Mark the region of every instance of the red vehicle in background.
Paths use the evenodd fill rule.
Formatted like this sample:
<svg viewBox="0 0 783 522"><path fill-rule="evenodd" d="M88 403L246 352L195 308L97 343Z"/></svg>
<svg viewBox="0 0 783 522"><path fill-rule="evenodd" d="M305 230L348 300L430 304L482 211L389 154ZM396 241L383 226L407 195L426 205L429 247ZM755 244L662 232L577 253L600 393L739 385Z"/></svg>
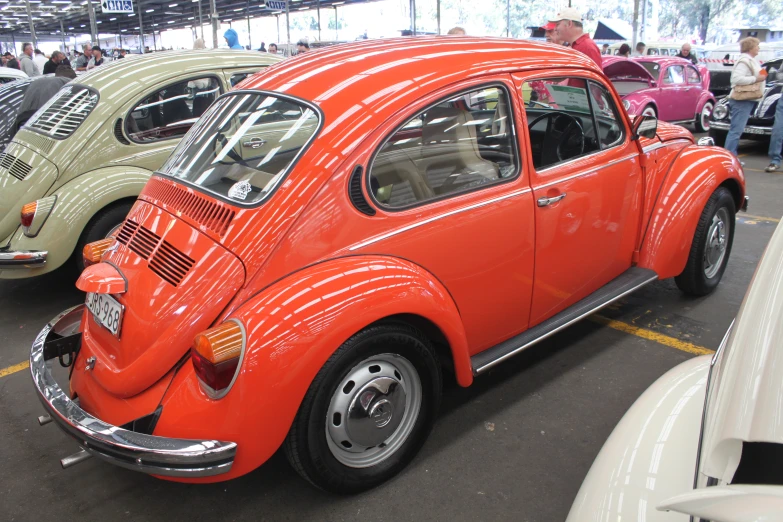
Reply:
<svg viewBox="0 0 783 522"><path fill-rule="evenodd" d="M627 58L616 56L604 56L603 61L603 70L623 100L623 105L631 116L643 114L656 116L660 120L675 123L694 123L698 132L705 132L709 130L711 113L717 101L709 90L710 76L708 69L702 65L694 65L688 60L672 57L649 56L634 58Z"/></svg>
<svg viewBox="0 0 783 522"><path fill-rule="evenodd" d="M63 462L67 466L92 454L117 465L172 480L202 482L231 479L259 467L282 446L294 468L315 486L337 492L356 492L378 485L404 468L422 446L437 416L444 372L465 387L494 366L617 299L657 279L673 277L684 292L704 296L718 285L730 255L736 211L747 204L744 176L737 160L723 149L696 145L689 131L647 117L629 118L611 84L591 61L573 50L508 39L430 37L366 41L312 51L269 68L218 99L193 127L143 191L115 238L88 245L78 287L87 293L86 304L64 312L42 330L31 350L31 373L48 416L82 446L82 452ZM48 366L53 358L72 369L67 387L56 382Z"/></svg>

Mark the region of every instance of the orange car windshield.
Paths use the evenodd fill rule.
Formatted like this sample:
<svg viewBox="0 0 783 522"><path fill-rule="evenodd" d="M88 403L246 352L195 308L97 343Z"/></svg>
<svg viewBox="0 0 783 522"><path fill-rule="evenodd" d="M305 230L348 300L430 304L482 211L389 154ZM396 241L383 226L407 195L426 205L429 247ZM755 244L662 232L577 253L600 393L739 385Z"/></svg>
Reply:
<svg viewBox="0 0 783 522"><path fill-rule="evenodd" d="M259 203L272 193L310 143L318 130L320 121L318 112L304 103L294 99L265 93L249 93L240 91L225 96L216 101L185 136L159 172L208 190L234 203L249 204Z"/></svg>

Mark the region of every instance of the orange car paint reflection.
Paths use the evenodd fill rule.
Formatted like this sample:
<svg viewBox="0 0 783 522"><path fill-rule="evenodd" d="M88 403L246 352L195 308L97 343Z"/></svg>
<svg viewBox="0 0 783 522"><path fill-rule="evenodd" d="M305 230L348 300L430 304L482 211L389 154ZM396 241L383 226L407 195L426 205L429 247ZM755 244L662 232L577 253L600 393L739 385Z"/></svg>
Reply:
<svg viewBox="0 0 783 522"><path fill-rule="evenodd" d="M661 122L656 140L630 140L631 120L620 110L626 137L623 145L536 173L531 160L526 118L517 85L526 78L548 74L576 74L603 83L621 108L614 90L591 60L572 50L517 40L465 38L394 39L362 42L318 50L287 60L246 81L242 88L281 92L315 102L323 113L322 130L269 200L254 209L231 204L169 178L154 176L128 217L195 261L176 288L151 271L148 262L123 243L106 256L128 280L128 291L117 298L127 309L120 341L85 317L81 360L93 354L99 359L91 375L74 378L73 392L87 394L89 407L111 423L131 419L150 404L146 390L168 385L154 435L229 440L239 445L231 473L194 481L220 481L239 476L259 466L278 449L315 374L342 343L372 322L391 318L411 320L440 340L461 386L473 383L470 356L514 335L580 299L632 265L634 260L668 278L682 265L706 197L720 183L734 183L738 202L744 195L744 179L734 159L718 148L696 148L689 132ZM395 128L433 102L461 91L488 84L501 86L509 91L520 155L517 177L403 211L390 212L372 203L365 185L361 191L377 212L372 217L358 212L348 198L349 176L360 165L366 177L374 152ZM203 393L187 358L170 380L171 369L186 356L195 334L232 317L243 322L247 333L247 352L232 390L222 399L212 400ZM163 187L179 193L182 201L198 198L234 213L226 228L204 226L196 217L155 197ZM535 199L567 192L569 197L551 206L538 208Z"/></svg>

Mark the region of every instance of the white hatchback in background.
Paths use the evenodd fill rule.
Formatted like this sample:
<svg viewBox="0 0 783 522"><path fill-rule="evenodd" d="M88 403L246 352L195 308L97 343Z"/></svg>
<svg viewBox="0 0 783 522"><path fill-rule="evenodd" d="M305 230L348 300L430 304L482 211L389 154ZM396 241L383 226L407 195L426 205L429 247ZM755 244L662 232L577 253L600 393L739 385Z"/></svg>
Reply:
<svg viewBox="0 0 783 522"><path fill-rule="evenodd" d="M584 481L570 511L567 522L604 521L687 522L691 519L718 522L783 521L783 298L783 227L778 227L757 269L736 319L714 356L701 356L683 363L669 371L644 392L620 421L604 445Z"/></svg>

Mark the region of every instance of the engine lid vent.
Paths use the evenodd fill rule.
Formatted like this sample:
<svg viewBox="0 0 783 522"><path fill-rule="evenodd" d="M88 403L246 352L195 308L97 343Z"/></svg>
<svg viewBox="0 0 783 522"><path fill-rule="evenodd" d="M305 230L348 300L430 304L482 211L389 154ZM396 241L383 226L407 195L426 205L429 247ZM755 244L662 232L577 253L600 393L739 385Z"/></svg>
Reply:
<svg viewBox="0 0 783 522"><path fill-rule="evenodd" d="M196 194L176 184L164 181L158 177L153 176L146 185L140 197L162 205L169 210L181 216L185 216L193 221L198 225L203 226L222 237L227 231L229 226L235 215L235 211L226 205Z"/></svg>
<svg viewBox="0 0 783 522"><path fill-rule="evenodd" d="M0 153L0 170L7 170L10 175L21 181L25 179L29 174L31 170L31 166L15 157L12 153Z"/></svg>
<svg viewBox="0 0 783 522"><path fill-rule="evenodd" d="M128 219L124 222L117 235L116 240L144 259L148 261L148 267L163 280L174 286L178 286L195 263L194 260L156 234L132 220Z"/></svg>

